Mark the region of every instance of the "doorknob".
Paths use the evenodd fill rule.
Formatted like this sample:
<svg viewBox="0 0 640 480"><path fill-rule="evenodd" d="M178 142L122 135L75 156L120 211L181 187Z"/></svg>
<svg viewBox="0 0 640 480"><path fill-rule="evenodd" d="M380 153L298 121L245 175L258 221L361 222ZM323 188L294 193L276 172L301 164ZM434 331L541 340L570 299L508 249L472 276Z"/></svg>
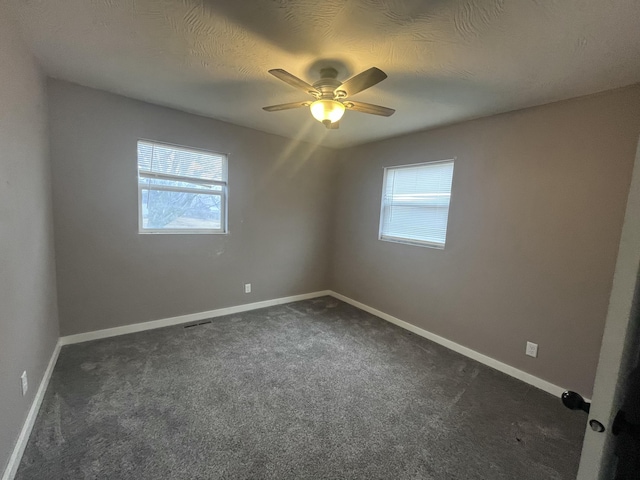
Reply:
<svg viewBox="0 0 640 480"><path fill-rule="evenodd" d="M564 391L561 397L563 404L568 408L572 410L581 410L587 413L591 412L590 411L590 403L585 401L583 397L579 394L575 392L571 391ZM591 419L589 422L591 429L596 432L601 433L605 431L605 427L602 423L595 419Z"/></svg>
<svg viewBox="0 0 640 480"><path fill-rule="evenodd" d="M582 410L589 414L590 408L590 403L586 402L583 397L579 394L575 392L571 391L564 391L561 397L563 404L568 408L572 410Z"/></svg>

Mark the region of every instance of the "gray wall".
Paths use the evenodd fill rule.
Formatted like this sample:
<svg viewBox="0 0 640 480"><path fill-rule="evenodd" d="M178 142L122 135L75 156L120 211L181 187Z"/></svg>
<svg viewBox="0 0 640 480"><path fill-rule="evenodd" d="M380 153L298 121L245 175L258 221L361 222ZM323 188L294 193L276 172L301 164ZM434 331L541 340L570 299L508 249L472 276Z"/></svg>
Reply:
<svg viewBox="0 0 640 480"><path fill-rule="evenodd" d="M428 132L418 133L341 151L331 287L341 293L439 335L563 387L591 396L632 168L640 127L640 87L634 87L491 117ZM456 157L446 249L440 250L384 242L377 239L384 166L446 159ZM540 344L537 360L523 355L527 339Z"/></svg>
<svg viewBox="0 0 640 480"><path fill-rule="evenodd" d="M51 79L49 86L59 304L62 335L67 335L330 288L449 339L556 384L591 395L635 148L640 132L640 87L633 87L378 142L337 152ZM138 137L208 149L230 152L229 235L138 235L135 143ZM444 251L377 241L383 166L443 159L457 157L447 246ZM541 345L537 360L523 355L526 339ZM251 281L255 293L244 295L241 285Z"/></svg>
<svg viewBox="0 0 640 480"><path fill-rule="evenodd" d="M44 79L5 11L0 4L0 346L0 475L5 468L58 338L49 162ZM21 393L20 376L26 369L29 381L29 391L24 398Z"/></svg>
<svg viewBox="0 0 640 480"><path fill-rule="evenodd" d="M107 328L315 291L328 288L329 228L330 224L335 152L222 122L51 79L48 85L51 137L58 287L61 334L65 335ZM136 140L143 138L229 153L229 235L138 235ZM253 294L243 294L244 282L253 284Z"/></svg>

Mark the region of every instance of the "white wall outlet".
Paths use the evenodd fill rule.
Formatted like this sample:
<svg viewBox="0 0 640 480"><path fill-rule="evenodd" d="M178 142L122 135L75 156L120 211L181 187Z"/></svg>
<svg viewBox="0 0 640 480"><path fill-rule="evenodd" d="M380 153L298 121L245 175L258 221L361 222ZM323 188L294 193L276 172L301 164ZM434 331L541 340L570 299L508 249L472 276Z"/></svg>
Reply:
<svg viewBox="0 0 640 480"><path fill-rule="evenodd" d="M251 293L251 284L249 283L245 284L244 285L244 290L245 294Z"/></svg>
<svg viewBox="0 0 640 480"><path fill-rule="evenodd" d="M22 395L25 396L28 390L28 384L27 373L28 372L24 371L21 376L21 379Z"/></svg>
<svg viewBox="0 0 640 480"><path fill-rule="evenodd" d="M538 344L530 342L526 342L526 355L533 357L537 357L538 351Z"/></svg>

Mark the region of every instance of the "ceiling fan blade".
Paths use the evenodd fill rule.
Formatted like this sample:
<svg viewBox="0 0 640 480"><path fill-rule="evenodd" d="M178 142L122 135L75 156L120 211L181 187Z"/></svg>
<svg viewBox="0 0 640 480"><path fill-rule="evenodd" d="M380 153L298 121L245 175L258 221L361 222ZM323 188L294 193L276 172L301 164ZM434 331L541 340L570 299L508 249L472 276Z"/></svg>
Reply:
<svg viewBox="0 0 640 480"><path fill-rule="evenodd" d="M282 69L273 69L268 72L277 78L292 86L305 92L315 96L322 94L316 88L306 82Z"/></svg>
<svg viewBox="0 0 640 480"><path fill-rule="evenodd" d="M344 96L349 97L375 85L387 78L387 75L381 70L375 67L372 67L349 79L336 88L336 95L339 96L338 92L344 92Z"/></svg>
<svg viewBox="0 0 640 480"><path fill-rule="evenodd" d="M262 109L268 112L272 112L291 109L310 106L310 102L302 101L304 102L297 102L282 104L275 105L264 107Z"/></svg>
<svg viewBox="0 0 640 480"><path fill-rule="evenodd" d="M388 117L396 113L394 109L367 103L350 101L345 101L344 104L347 109L357 111L363 113L378 115Z"/></svg>

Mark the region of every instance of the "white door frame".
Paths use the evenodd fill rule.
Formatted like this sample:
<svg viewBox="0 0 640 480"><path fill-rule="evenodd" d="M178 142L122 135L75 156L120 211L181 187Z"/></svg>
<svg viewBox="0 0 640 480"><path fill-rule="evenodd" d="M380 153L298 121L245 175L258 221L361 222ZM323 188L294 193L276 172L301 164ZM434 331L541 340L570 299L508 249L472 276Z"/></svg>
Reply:
<svg viewBox="0 0 640 480"><path fill-rule="evenodd" d="M611 424L623 400L624 384L636 358L633 351L631 337L634 333L633 303L636 292L640 265L640 141L636 155L615 270L610 300L596 375L591 408L589 419L596 419L606 427L605 433L597 433L587 426L577 480L611 480L615 466L611 430Z"/></svg>

